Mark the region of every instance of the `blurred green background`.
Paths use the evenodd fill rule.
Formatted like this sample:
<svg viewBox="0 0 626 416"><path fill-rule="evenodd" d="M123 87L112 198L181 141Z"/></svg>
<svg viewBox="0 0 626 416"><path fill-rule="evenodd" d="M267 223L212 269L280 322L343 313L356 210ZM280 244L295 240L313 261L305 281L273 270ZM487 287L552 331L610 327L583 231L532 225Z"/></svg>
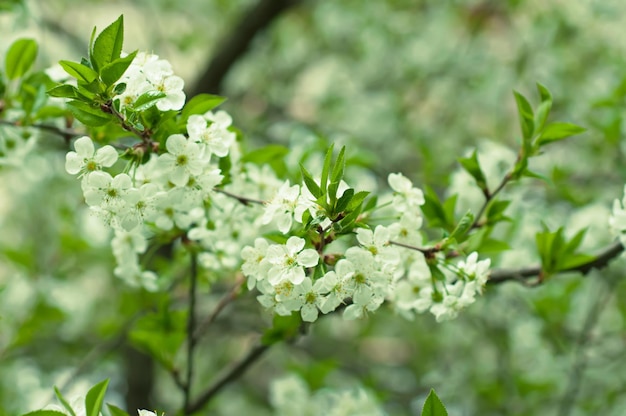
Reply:
<svg viewBox="0 0 626 416"><path fill-rule="evenodd" d="M16 37L34 37L40 44L39 69L50 66L60 59L78 60L85 54L92 27L104 28L120 14L125 14L125 50L147 50L166 58L186 81L187 98L202 91L228 96L225 106L248 139L250 148L276 142L297 150L323 149L329 141L348 145L353 180L382 184L388 173L401 171L419 186L429 185L443 195L459 194L459 213L478 206L481 198L455 160L477 147L490 181L496 182L514 159L520 135L512 89L536 100L535 82L548 86L555 98L552 118L587 126L586 134L553 145L533 163L547 181L529 180L507 189L515 222L499 231L514 250L493 258L494 266L519 267L538 263L533 237L543 221L552 227L564 225L568 235L589 226L584 246L591 254L612 241L607 222L612 200L621 198L626 176L624 161L623 120L626 91L626 2L619 0L514 0L472 1L347 0L259 1L253 0L21 1L0 1L0 57ZM427 314L410 323L386 309L359 323L328 316L312 327L310 336L276 349L210 405L210 414L270 414L266 393L271 379L294 369L314 387L347 385L356 380L377 392L390 415L416 414L432 386L453 415L626 415L626 289L623 259L586 277L558 276L536 288L514 283L488 287L484 297L454 321L438 324ZM122 336L129 319L148 302L142 294L120 287L111 275L112 260L105 231L85 211L76 182L64 175L62 143L46 144L21 167L3 166L0 178L0 415L12 415L52 402L51 386L55 384L78 392L106 377L113 379L110 400L122 404L136 385L152 390L143 406L172 411L178 403L171 380ZM254 296L246 294L219 320L207 342L197 374L207 380L227 362L239 356L263 324ZM235 56L220 76L202 77L230 52ZM219 290L202 296L207 311L221 296ZM253 25L246 50L236 50Z"/></svg>

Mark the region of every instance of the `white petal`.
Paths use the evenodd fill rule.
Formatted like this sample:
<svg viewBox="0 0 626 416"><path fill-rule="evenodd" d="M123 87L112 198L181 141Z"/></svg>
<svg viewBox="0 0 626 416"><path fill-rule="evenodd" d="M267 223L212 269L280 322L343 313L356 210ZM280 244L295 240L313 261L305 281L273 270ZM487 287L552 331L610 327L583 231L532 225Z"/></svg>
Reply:
<svg viewBox="0 0 626 416"><path fill-rule="evenodd" d="M293 255L293 254L297 253L303 249L305 244L305 240L301 238L294 236L293 236L288 239L286 244L287 250L289 253Z"/></svg>
<svg viewBox="0 0 626 416"><path fill-rule="evenodd" d="M186 148L187 144L187 140L184 135L180 134L176 134L169 136L166 142L166 147L169 153L174 154L179 154L184 152Z"/></svg>
<svg viewBox="0 0 626 416"><path fill-rule="evenodd" d="M118 158L118 154L116 150L110 145L106 145L98 150L95 155L95 161L99 164L105 167L110 167L116 162Z"/></svg>
<svg viewBox="0 0 626 416"><path fill-rule="evenodd" d="M83 158L89 158L93 157L95 150L92 140L87 136L83 136L76 140L74 144L74 147L79 156Z"/></svg>
<svg viewBox="0 0 626 416"><path fill-rule="evenodd" d="M297 255L297 263L305 267L313 267L317 265L319 261L319 254L315 250L311 249L306 249Z"/></svg>
<svg viewBox="0 0 626 416"><path fill-rule="evenodd" d="M66 160L65 167L66 171L70 174L76 174L80 172L82 168L84 158L81 158L77 153L72 151L66 154Z"/></svg>

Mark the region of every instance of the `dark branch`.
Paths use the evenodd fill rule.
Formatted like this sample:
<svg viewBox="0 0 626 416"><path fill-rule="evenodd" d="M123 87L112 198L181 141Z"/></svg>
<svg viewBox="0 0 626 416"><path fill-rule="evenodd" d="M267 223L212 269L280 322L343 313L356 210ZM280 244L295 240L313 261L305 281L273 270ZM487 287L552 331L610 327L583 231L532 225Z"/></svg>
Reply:
<svg viewBox="0 0 626 416"><path fill-rule="evenodd" d="M227 372L217 380L204 392L196 400L185 407L184 412L186 414L192 414L202 409L219 391L230 383L236 380L245 373L247 369L259 359L270 347L270 345L259 344L249 351L247 355Z"/></svg>
<svg viewBox="0 0 626 416"><path fill-rule="evenodd" d="M187 323L187 358L186 373L184 386L184 407L186 408L190 405L193 373L193 364L194 350L196 343L196 339L194 335L196 323L195 320L195 310L197 286L198 274L198 265L197 254L192 251L191 256L190 281L189 296L189 313Z"/></svg>
<svg viewBox="0 0 626 416"><path fill-rule="evenodd" d="M214 188L212 189L216 192L221 193L229 197L233 198L237 200L241 203L245 205L253 204L257 204L261 205L265 204L265 201L260 200L246 197L234 194L219 188Z"/></svg>
<svg viewBox="0 0 626 416"><path fill-rule="evenodd" d="M233 29L229 37L221 43L219 49L208 63L205 70L196 83L189 95L194 96L200 93L220 93L222 82L233 65L245 52L257 34L267 27L285 10L300 3L303 0L260 0L257 4L247 11Z"/></svg>
<svg viewBox="0 0 626 416"><path fill-rule="evenodd" d="M601 269L607 266L609 262L619 256L625 250L620 242L616 241L601 252L590 261L569 269L563 270L560 272L579 272L585 275L594 269ZM491 272L488 282L490 284L498 284L510 280L525 281L528 279L541 276L542 270L541 266L536 266L518 269L496 269Z"/></svg>

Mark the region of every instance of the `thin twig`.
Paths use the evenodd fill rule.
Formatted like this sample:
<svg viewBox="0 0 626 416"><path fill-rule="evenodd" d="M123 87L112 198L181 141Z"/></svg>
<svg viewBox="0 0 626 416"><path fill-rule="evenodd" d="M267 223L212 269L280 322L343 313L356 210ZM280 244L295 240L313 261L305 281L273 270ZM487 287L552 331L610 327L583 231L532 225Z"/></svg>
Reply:
<svg viewBox="0 0 626 416"><path fill-rule="evenodd" d="M210 314L199 324L198 324L194 333L194 342L197 343L224 308L232 301L236 298L239 291L245 280L244 276L240 274L237 279L235 284L231 290L222 297L216 306Z"/></svg>
<svg viewBox="0 0 626 416"><path fill-rule="evenodd" d="M58 135L62 137L67 141L74 137L85 135L85 132L83 132L71 129L66 129L60 128L56 126L44 124L34 123L36 124L23 125L20 121L16 121L0 120L0 124L14 127L19 128L27 128L29 127L50 132L51 133Z"/></svg>
<svg viewBox="0 0 626 416"><path fill-rule="evenodd" d="M617 241L612 244L603 250L589 261L575 267L559 271L559 273L572 272L579 272L585 275L594 269L601 269L607 266L610 261L618 257L625 249L620 242ZM523 280L541 276L542 270L541 266L535 266L517 269L496 269L491 271L488 284L497 284L512 280Z"/></svg>
<svg viewBox="0 0 626 416"><path fill-rule="evenodd" d="M191 259L190 276L189 299L189 312L187 322L187 357L186 374L184 388L184 408L186 408L190 405L193 371L193 354L196 343L196 338L194 337L195 327L195 310L198 274L197 253L191 249L190 251Z"/></svg>
<svg viewBox="0 0 626 416"><path fill-rule="evenodd" d="M249 351L245 357L219 378L193 402L185 406L184 413L188 415L198 411L204 407L220 390L243 375L250 366L263 356L266 351L268 351L271 345L258 344Z"/></svg>
<svg viewBox="0 0 626 416"><path fill-rule="evenodd" d="M414 246L399 242L393 241L389 241L389 245L394 245L423 253L426 258L431 258L438 252L442 251L442 247L440 245L436 245L431 247L420 247Z"/></svg>
<svg viewBox="0 0 626 416"><path fill-rule="evenodd" d="M481 226L480 221L481 218L489 204L495 197L499 192L503 190L506 185L511 181L512 177L512 173L510 172L505 175L500 183L493 191L489 191L488 189L484 188L485 201L481 207L476 215L473 223L470 228L471 229L479 228Z"/></svg>
<svg viewBox="0 0 626 416"><path fill-rule="evenodd" d="M265 201L260 200L246 197L234 194L219 188L214 188L212 189L216 192L221 193L237 200L241 203L245 205L253 204L257 204L261 205L265 204Z"/></svg>

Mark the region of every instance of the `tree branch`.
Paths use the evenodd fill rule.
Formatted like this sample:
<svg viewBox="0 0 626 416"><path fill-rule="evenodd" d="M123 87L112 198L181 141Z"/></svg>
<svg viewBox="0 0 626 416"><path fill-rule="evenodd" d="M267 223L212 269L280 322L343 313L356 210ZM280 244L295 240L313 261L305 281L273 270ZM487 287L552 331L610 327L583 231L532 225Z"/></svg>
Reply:
<svg viewBox="0 0 626 416"><path fill-rule="evenodd" d="M284 11L300 3L303 0L261 0L247 11L236 25L227 39L220 43L221 47L209 61L204 72L197 81L189 95L194 96L200 93L220 93L222 82L233 65L245 52L257 34L267 27Z"/></svg>
<svg viewBox="0 0 626 416"><path fill-rule="evenodd" d="M260 344L251 349L246 356L222 376L215 381L212 385L193 402L185 406L184 410L184 414L193 414L201 409L224 387L244 374L246 370L260 358L270 347L270 345Z"/></svg>
<svg viewBox="0 0 626 416"><path fill-rule="evenodd" d="M607 266L609 262L619 256L625 250L620 242L616 241L602 251L590 261L575 267L560 271L561 273L568 272L579 272L584 275L588 274L592 269L601 269ZM496 269L491 272L487 284L497 284L512 280L523 281L535 277L540 277L542 272L541 266L535 266L519 269Z"/></svg>
<svg viewBox="0 0 626 416"><path fill-rule="evenodd" d="M189 297L189 313L187 323L187 358L186 373L184 386L184 408L186 408L190 405L193 371L193 355L196 342L196 338L194 337L195 327L195 310L197 286L198 274L198 264L197 253L190 249L191 261Z"/></svg>

